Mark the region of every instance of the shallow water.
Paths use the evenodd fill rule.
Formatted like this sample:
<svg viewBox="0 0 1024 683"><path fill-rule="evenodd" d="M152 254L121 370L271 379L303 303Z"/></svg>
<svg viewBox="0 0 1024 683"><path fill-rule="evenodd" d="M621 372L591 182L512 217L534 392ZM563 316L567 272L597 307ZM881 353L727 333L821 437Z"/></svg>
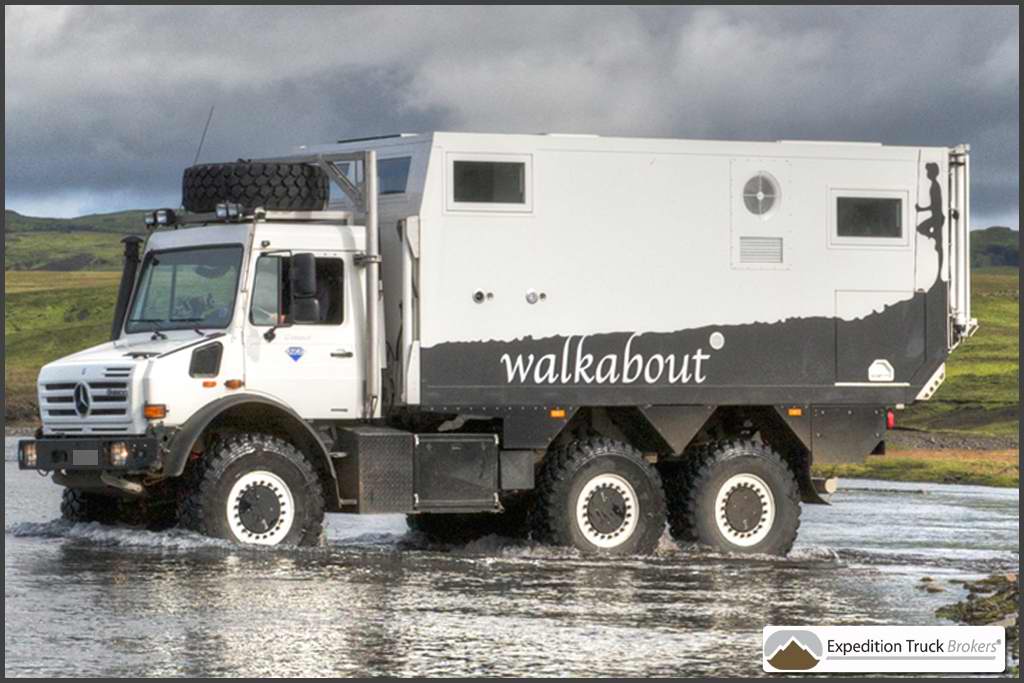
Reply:
<svg viewBox="0 0 1024 683"><path fill-rule="evenodd" d="M945 581L1013 570L1019 565L1018 490L846 480L832 507L804 506L800 538L789 559L739 559L679 548L665 537L656 557L600 561L569 551L493 537L460 547L432 547L406 532L402 516L330 516L326 546L312 549L248 550L180 531L159 533L58 521L59 488L47 479L17 470L8 438L5 468L5 675L331 675L674 675L760 675L760 631L764 624L940 623L933 610L962 597L962 589ZM947 591L931 595L918 589L923 575L937 578Z"/></svg>

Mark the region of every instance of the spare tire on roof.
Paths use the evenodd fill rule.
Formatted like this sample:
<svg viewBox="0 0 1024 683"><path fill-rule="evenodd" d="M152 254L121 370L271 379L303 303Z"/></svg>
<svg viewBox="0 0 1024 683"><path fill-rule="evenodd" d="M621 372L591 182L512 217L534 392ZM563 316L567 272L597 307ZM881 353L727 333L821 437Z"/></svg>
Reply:
<svg viewBox="0 0 1024 683"><path fill-rule="evenodd" d="M182 186L182 205L188 211L199 213L214 212L217 204L228 202L240 204L247 209L290 210L297 211L320 210L326 207L329 197L329 181L327 175L320 167L306 163L254 162L240 160L232 163L204 164L191 166L184 171Z"/></svg>

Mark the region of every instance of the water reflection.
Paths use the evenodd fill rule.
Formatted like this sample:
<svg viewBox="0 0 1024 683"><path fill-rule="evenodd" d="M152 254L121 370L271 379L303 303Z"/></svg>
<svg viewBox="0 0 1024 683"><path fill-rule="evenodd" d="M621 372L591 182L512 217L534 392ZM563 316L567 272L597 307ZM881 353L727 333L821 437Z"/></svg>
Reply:
<svg viewBox="0 0 1024 683"><path fill-rule="evenodd" d="M54 522L57 489L47 482L22 475L8 463L5 484L5 671L10 674L249 676L298 675L759 675L760 628L767 623L935 623L934 608L958 598L957 588L933 596L916 588L924 573L944 580L1018 565L1017 492L951 487L934 487L926 496L852 489L831 509L807 508L797 548L789 559L717 557L665 541L655 557L608 561L495 537L462 547L432 547L405 533L401 517L331 518L326 547L297 550L244 549L181 532L158 533ZM951 527L978 529L974 536L952 531Z"/></svg>

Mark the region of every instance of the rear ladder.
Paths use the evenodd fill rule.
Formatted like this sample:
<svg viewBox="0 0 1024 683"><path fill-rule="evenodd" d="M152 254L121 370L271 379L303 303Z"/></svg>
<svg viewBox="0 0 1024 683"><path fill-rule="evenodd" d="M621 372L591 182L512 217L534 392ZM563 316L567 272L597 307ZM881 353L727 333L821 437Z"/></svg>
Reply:
<svg viewBox="0 0 1024 683"><path fill-rule="evenodd" d="M971 317L970 229L970 174L968 145L960 145L950 150L949 226L950 312L952 327L951 349L956 347L960 342L974 333L978 325L977 320Z"/></svg>

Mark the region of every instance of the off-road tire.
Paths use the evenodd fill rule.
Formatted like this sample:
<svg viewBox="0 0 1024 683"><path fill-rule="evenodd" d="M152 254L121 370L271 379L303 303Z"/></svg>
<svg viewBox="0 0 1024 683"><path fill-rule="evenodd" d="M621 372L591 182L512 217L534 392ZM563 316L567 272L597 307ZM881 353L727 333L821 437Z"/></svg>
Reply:
<svg viewBox="0 0 1024 683"><path fill-rule="evenodd" d="M411 531L421 534L432 542L446 544L464 544L491 535L509 538L526 538L529 534L529 522L528 515L532 499L531 495L519 495L501 500L506 511L499 513L429 513L411 514L406 516L407 524Z"/></svg>
<svg viewBox="0 0 1024 683"><path fill-rule="evenodd" d="M118 522L135 527L144 528L151 531L161 531L174 527L177 523L177 492L175 486L165 483L148 492L145 497L121 498L117 501L116 513Z"/></svg>
<svg viewBox="0 0 1024 683"><path fill-rule="evenodd" d="M184 171L182 185L182 205L188 211L200 213L214 212L217 204L226 202L237 203L248 209L260 207L270 210L310 211L324 209L329 199L329 181L326 173L317 166L300 163L270 163L240 161L234 163L202 164L189 167Z"/></svg>
<svg viewBox="0 0 1024 683"><path fill-rule="evenodd" d="M706 448L701 446L685 451L679 460L673 460L660 465L658 469L662 478L666 501L669 532L672 538L678 543L692 543L698 540L696 533L691 525L688 510L689 493L698 470L706 454Z"/></svg>
<svg viewBox="0 0 1024 683"><path fill-rule="evenodd" d="M76 488L64 488L60 508L62 518L72 522L96 522L104 524L115 524L118 520L118 514L119 502L118 498Z"/></svg>
<svg viewBox="0 0 1024 683"><path fill-rule="evenodd" d="M233 533L228 517L228 499L235 484L246 475L259 471L270 472L285 484L293 500L293 517L290 530L275 545L318 545L322 539L325 506L322 483L313 464L293 445L277 437L263 434L231 435L219 441L200 459L190 464L178 509L179 525L205 535L241 543L250 542L251 538L242 538Z"/></svg>
<svg viewBox="0 0 1024 683"><path fill-rule="evenodd" d="M698 542L719 551L744 554L786 555L790 551L797 536L800 520L800 498L798 485L793 472L782 457L764 443L749 441L723 441L709 447L695 464L695 471L687 493L687 522ZM732 538L721 531L719 519L721 515L723 525L729 524L723 511L716 509L720 491L729 480L738 475L752 475L765 484L770 492L774 514L763 538L752 545L740 545L730 539L739 537L738 531Z"/></svg>
<svg viewBox="0 0 1024 683"><path fill-rule="evenodd" d="M645 460L637 450L626 444L601 436L573 442L548 454L540 473L532 522L534 538L550 544L575 547L582 552L611 555L641 555L654 553L666 524L666 508L661 479L656 469ZM578 508L587 487L603 475L611 475L628 483L635 495L635 508L626 512L635 519L633 530L621 541L611 539L607 542L619 544L604 548L588 538L588 532L580 527ZM592 492L591 499L598 495Z"/></svg>

